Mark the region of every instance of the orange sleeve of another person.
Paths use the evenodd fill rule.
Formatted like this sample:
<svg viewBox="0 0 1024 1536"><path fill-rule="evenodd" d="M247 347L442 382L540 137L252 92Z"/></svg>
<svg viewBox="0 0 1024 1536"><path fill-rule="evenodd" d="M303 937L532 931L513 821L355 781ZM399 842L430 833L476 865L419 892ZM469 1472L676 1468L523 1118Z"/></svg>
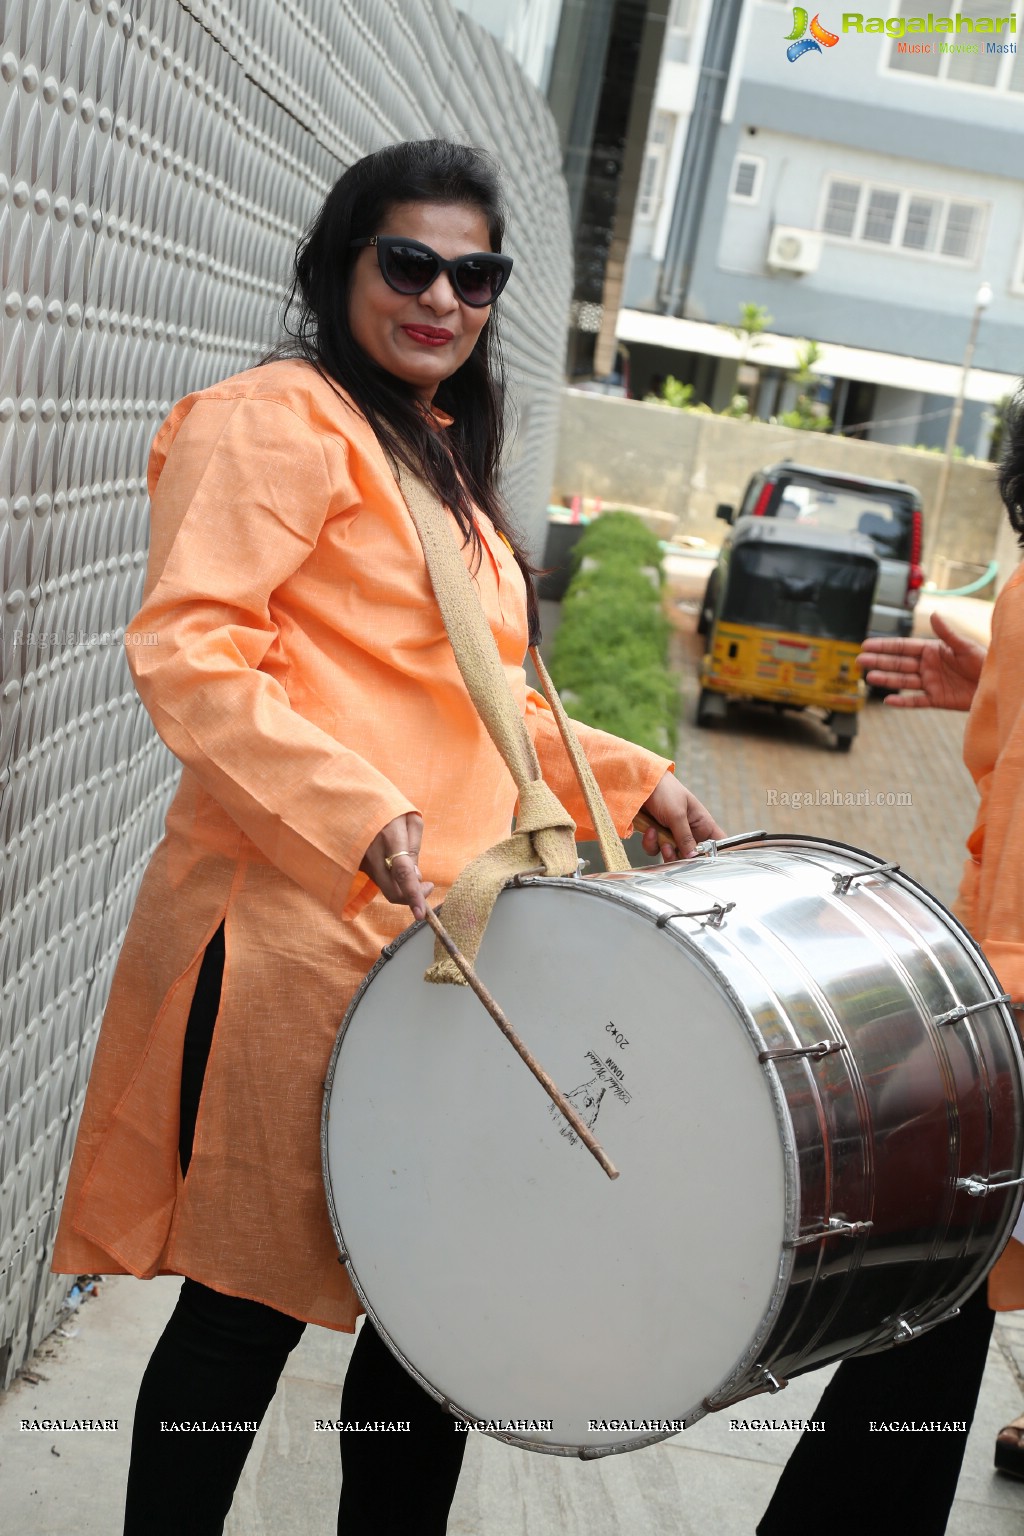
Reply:
<svg viewBox="0 0 1024 1536"><path fill-rule="evenodd" d="M1016 1004L1024 1004L1024 666L1024 565L1011 576L994 606L991 643L965 732L964 759L979 791L979 805L967 845L968 851L955 910L980 945L1005 990ZM1012 1239L989 1278L989 1301L997 1311L1024 1308L1024 1245Z"/></svg>

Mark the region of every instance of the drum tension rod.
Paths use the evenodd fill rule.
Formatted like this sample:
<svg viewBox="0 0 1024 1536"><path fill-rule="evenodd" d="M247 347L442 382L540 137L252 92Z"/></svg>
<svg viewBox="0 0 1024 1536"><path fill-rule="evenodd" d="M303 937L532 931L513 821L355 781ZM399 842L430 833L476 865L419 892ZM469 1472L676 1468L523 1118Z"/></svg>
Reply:
<svg viewBox="0 0 1024 1536"><path fill-rule="evenodd" d="M860 1221L850 1222L833 1217L817 1231L810 1232L786 1241L783 1246L792 1248L811 1244L832 1236L857 1237L864 1235L873 1228L873 1221Z"/></svg>
<svg viewBox="0 0 1024 1536"><path fill-rule="evenodd" d="M866 869L845 874L833 873L832 877L835 894L842 895L847 894L854 882L872 875L896 872L901 868L898 863L880 863Z"/></svg>
<svg viewBox="0 0 1024 1536"><path fill-rule="evenodd" d="M676 918L702 918L707 919L703 926L717 928L721 926L722 920L726 914L734 909L736 902L729 902L724 904L716 903L712 908L689 911L679 911L663 913L656 920L656 927L661 930L672 920Z"/></svg>
<svg viewBox="0 0 1024 1536"><path fill-rule="evenodd" d="M733 847L749 842L762 840L770 836L765 829L757 829L752 831L740 834L736 834L722 839L707 839L697 843L697 852L705 857L714 860L721 849Z"/></svg>
<svg viewBox="0 0 1024 1536"><path fill-rule="evenodd" d="M1005 993L992 998L984 1000L973 1005L960 1005L936 1017L933 1022L937 1026L953 1023L984 1009L1004 1004L1011 1004L1010 994Z"/></svg>
<svg viewBox="0 0 1024 1536"><path fill-rule="evenodd" d="M823 1040L810 1046L799 1048L778 1048L761 1051L758 1056L759 1063L774 1062L789 1059L803 1058L820 1059L828 1055L847 1049L847 1041Z"/></svg>
<svg viewBox="0 0 1024 1536"><path fill-rule="evenodd" d="M982 1196L994 1191L1011 1188L1024 1185L1024 1177L1006 1178L998 1178L991 1181L980 1176L972 1175L957 1180L955 1187L973 1196Z"/></svg>
<svg viewBox="0 0 1024 1536"><path fill-rule="evenodd" d="M522 888L527 879L545 875L547 867L543 863L519 872L513 877L511 884L516 888ZM584 860L577 860L577 873L573 878L578 878L583 872L584 868L589 867L589 862Z"/></svg>

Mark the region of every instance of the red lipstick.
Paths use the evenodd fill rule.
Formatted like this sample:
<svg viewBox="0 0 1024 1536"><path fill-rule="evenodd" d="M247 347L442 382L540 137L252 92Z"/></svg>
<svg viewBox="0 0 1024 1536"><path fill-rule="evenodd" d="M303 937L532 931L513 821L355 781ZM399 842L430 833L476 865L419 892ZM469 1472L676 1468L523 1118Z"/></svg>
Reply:
<svg viewBox="0 0 1024 1536"><path fill-rule="evenodd" d="M453 333L446 329L420 325L406 325L401 328L413 341L425 346L438 347L453 339Z"/></svg>

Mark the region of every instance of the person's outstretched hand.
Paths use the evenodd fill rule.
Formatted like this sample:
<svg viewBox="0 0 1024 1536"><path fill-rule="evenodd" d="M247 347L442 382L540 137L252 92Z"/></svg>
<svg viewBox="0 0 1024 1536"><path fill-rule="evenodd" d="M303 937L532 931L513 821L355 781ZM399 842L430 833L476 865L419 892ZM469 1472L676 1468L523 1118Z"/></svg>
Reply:
<svg viewBox="0 0 1024 1536"><path fill-rule="evenodd" d="M986 654L985 647L954 630L936 611L929 618L937 639L868 637L857 660L871 686L911 691L891 694L883 700L886 706L907 708L928 707L966 711L971 706Z"/></svg>
<svg viewBox="0 0 1024 1536"><path fill-rule="evenodd" d="M648 854L656 855L660 847L665 863L692 856L698 842L709 839L721 839L726 835L701 802L670 772L666 772L641 809L657 826L648 826L643 834L643 847ZM672 842L659 838L658 826L666 830Z"/></svg>

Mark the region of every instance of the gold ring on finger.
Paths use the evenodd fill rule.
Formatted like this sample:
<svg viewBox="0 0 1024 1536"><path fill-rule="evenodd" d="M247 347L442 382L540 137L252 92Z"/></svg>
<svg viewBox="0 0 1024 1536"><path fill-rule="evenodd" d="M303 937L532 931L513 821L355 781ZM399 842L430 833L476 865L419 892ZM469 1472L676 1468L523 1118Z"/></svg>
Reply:
<svg viewBox="0 0 1024 1536"><path fill-rule="evenodd" d="M417 855L409 850L400 850L388 856L385 856L384 861L388 871L391 872L394 861L401 857L410 857L415 862Z"/></svg>

